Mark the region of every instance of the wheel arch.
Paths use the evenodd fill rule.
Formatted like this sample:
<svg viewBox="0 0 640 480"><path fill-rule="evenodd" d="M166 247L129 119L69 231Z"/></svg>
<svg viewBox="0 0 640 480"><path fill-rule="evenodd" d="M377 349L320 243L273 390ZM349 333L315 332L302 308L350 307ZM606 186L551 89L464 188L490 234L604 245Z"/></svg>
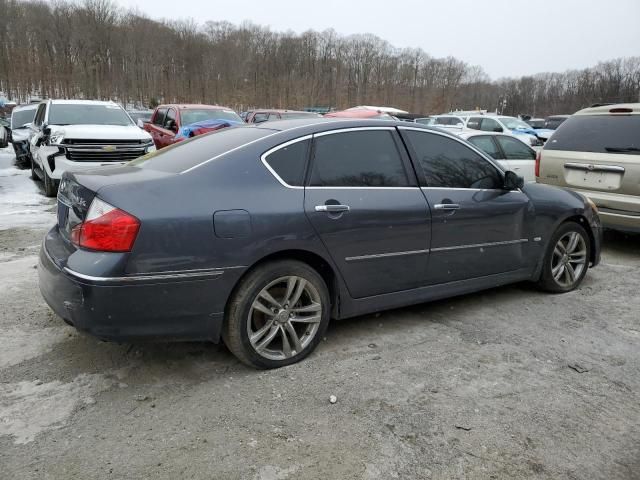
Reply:
<svg viewBox="0 0 640 480"><path fill-rule="evenodd" d="M237 290L243 281L250 273L263 264L280 260L296 260L309 266L315 270L323 279L328 288L331 301L331 317L336 319L339 315L340 303L340 281L337 272L328 260L317 253L308 250L296 249L287 249L273 252L255 261L243 274L237 281L233 288L231 293L228 298L225 307L225 313Z"/></svg>
<svg viewBox="0 0 640 480"><path fill-rule="evenodd" d="M570 216L561 221L556 227L557 228L565 223L569 222L573 222L578 224L582 226L585 230L589 238L590 248L590 257L589 259L590 263L594 263L596 260L596 240L593 232L589 223L587 219L584 215L578 214L576 215Z"/></svg>

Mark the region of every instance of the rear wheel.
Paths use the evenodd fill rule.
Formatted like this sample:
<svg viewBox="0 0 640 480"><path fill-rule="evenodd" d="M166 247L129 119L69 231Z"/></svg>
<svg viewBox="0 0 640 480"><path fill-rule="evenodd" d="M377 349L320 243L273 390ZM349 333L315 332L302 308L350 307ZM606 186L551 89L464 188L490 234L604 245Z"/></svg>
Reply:
<svg viewBox="0 0 640 480"><path fill-rule="evenodd" d="M323 279L314 269L303 263L295 261L278 261L259 266L244 279L235 294L228 308L223 333L224 342L234 355L244 363L255 368L276 368L298 362L314 350L324 334L329 323L330 309L330 302L328 290Z"/></svg>
<svg viewBox="0 0 640 480"><path fill-rule="evenodd" d="M35 163L33 158L31 158L30 161L31 170L31 174L30 178L33 180L38 180L40 179L35 170Z"/></svg>
<svg viewBox="0 0 640 480"><path fill-rule="evenodd" d="M586 230L580 225L574 222L568 222L561 225L555 233L552 238L545 256L541 277L537 286L547 291L558 293L568 292L578 287L585 277L588 267L590 255L590 242Z"/></svg>

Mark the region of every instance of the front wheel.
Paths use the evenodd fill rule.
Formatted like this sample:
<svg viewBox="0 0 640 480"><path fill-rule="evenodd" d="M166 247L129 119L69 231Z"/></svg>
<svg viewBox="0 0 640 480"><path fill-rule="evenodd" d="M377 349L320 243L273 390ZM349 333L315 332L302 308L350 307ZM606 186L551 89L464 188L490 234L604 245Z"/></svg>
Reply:
<svg viewBox="0 0 640 480"><path fill-rule="evenodd" d="M546 253L541 276L537 286L549 292L560 293L568 292L578 287L584 279L588 268L591 248L587 231L580 225L573 222L567 222L559 227L553 236Z"/></svg>
<svg viewBox="0 0 640 480"><path fill-rule="evenodd" d="M260 369L276 368L298 362L313 351L323 336L329 323L330 311L330 299L327 287L323 279L314 269L303 263L296 261L277 261L259 266L244 279L237 290L228 308L223 331L223 339L226 345L237 358L247 365Z"/></svg>
<svg viewBox="0 0 640 480"><path fill-rule="evenodd" d="M57 188L55 180L49 177L47 173L46 168L42 167L43 176L43 180L45 195L48 197L55 197L57 194Z"/></svg>

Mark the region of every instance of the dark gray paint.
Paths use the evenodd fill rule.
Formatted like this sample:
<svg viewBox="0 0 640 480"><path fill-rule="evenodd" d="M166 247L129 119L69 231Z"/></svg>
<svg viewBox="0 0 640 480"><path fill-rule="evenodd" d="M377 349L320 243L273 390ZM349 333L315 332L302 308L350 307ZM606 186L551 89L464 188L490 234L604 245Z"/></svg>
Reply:
<svg viewBox="0 0 640 480"><path fill-rule="evenodd" d="M463 293L520 280L536 279L549 236L562 221L575 216L591 231L594 242L593 264L598 263L600 230L597 217L579 194L543 185L527 184L521 192L493 191L447 191L425 188L392 189L337 189L289 188L281 184L262 163L259 156L280 144L303 136L336 129L372 126L418 126L403 122L315 119L268 122L268 136L181 174L159 172L149 168L125 167L65 175L73 191L87 200L93 195L140 218L142 225L131 253L101 253L75 249L56 225L46 237L41 255L40 283L43 296L56 312L74 325L104 338L119 339L141 337L205 338L217 341L227 300L244 273L257 263L275 255L314 259L327 265L334 289L334 318L341 318ZM527 243L449 251L432 249L527 238ZM338 218L313 208L334 201L350 205L351 210ZM435 204L448 199L464 207L450 215L432 209ZM218 222L213 219L223 211L247 211ZM172 281L162 277L168 272L188 272ZM215 134L197 138L196 142L215 142ZM409 255L381 256L377 255L417 251ZM80 220L84 209L72 206ZM91 277L109 277L108 283ZM425 126L424 131L442 132Z"/></svg>

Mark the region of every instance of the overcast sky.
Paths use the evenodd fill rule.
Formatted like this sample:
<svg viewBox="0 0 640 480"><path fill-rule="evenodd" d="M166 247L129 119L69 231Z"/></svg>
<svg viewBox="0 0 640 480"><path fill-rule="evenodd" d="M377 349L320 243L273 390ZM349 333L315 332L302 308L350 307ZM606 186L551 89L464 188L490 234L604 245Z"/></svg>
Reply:
<svg viewBox="0 0 640 480"><path fill-rule="evenodd" d="M291 30L298 32L331 28L342 34L373 33L397 47L422 47L430 56L441 57L451 55L468 63L481 66L493 78L588 67L600 61L625 56L640 56L640 0L335 0L308 1L300 0L238 0L234 1L116 0L123 7L135 7L152 18L192 18L200 23L224 20L237 24L245 20L279 31Z"/></svg>

